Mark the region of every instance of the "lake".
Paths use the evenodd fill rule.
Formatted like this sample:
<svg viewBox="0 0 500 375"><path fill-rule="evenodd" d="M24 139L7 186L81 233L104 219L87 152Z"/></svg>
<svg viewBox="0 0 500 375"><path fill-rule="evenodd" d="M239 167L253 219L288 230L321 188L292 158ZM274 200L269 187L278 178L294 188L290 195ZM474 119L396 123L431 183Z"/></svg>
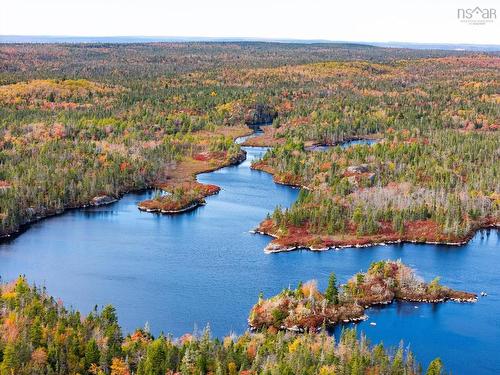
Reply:
<svg viewBox="0 0 500 375"><path fill-rule="evenodd" d="M148 323L154 333L165 332L177 336L202 328L209 322L214 335L222 336L232 331L239 333L245 332L248 313L261 290L267 298L289 285L295 286L300 280L318 279L320 288L325 289L329 273L334 270L340 282L344 282L356 272L366 270L372 261L399 258L416 269L418 274L427 280L439 275L444 285L477 293L484 291L489 294L474 304L445 303L435 304L395 303L389 306L367 309L368 320L357 325L359 331L364 331L372 342L382 341L389 346L397 346L402 338L425 367L434 357L440 356L449 370L456 374L466 373L487 374L500 373L500 358L498 351L500 336L500 251L498 230L480 231L469 244L461 247L406 244L322 252L299 251L287 253L266 254L262 251L271 238L249 233L276 205L290 206L297 197L299 190L273 183L271 175L249 169L250 161L266 152L264 148L247 148L248 157L245 163L198 176L200 182L219 185L223 188L218 195L207 198L207 205L179 216L169 216L140 212L137 203L152 196L152 191L126 195L118 202L108 206L76 210L35 223L23 234L9 242L0 244L0 274L3 280L10 280L24 273L31 282L46 286L50 294L62 299L65 304L87 313L97 305L113 304L117 309L122 327L127 332Z"/></svg>

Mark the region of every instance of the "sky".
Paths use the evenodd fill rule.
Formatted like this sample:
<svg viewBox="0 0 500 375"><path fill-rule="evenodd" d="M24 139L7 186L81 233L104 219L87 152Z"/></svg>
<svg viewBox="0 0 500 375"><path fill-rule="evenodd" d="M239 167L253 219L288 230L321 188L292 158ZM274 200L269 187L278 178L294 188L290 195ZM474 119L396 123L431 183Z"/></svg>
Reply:
<svg viewBox="0 0 500 375"><path fill-rule="evenodd" d="M500 44L500 2L491 0L345 0L175 0L0 0L0 35L111 36L161 36L258 38L275 39L321 39L341 41L436 43L483 44ZM473 25L462 22L457 18L458 8L496 8L498 15L492 22L481 25Z"/></svg>

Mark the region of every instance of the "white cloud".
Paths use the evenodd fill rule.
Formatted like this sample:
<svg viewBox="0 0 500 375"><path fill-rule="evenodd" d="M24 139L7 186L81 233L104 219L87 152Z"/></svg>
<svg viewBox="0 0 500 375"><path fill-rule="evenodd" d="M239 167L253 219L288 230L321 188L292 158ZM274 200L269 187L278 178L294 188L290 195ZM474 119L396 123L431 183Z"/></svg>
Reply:
<svg viewBox="0 0 500 375"><path fill-rule="evenodd" d="M0 35L60 35L85 36L179 36L241 37L315 39L355 41L399 41L408 42L500 44L500 20L484 25L474 26L457 21L457 9L478 6L495 9L497 2L487 0L424 0L411 2L402 0L360 1L311 0L307 1L291 0L190 0L176 1L144 0L0 0Z"/></svg>

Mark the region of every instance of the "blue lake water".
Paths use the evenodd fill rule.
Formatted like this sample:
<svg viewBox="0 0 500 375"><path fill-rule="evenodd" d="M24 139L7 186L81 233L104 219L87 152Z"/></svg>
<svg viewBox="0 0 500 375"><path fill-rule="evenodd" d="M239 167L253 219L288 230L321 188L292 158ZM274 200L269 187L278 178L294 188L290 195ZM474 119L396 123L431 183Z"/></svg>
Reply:
<svg viewBox="0 0 500 375"><path fill-rule="evenodd" d="M45 285L51 294L62 299L66 304L87 313L96 305L112 304L116 306L122 327L128 332L148 322L154 334L163 331L178 336L210 323L213 335L222 336L232 331L242 333L246 328L247 315L261 290L267 297L277 293L284 287L297 284L299 280L317 279L321 288L325 288L329 273L334 270L341 283L356 272L367 269L370 263L377 260L399 258L416 269L419 275L428 280L440 274L444 285L478 293L484 290L489 294L474 304L447 303L434 305L430 304L396 303L386 307L367 309L369 320L358 325L358 330L364 331L372 342L382 341L388 346L397 346L402 338L425 367L434 357L439 356L454 374L500 374L500 272L500 240L497 230L482 231L467 245L460 247L407 244L322 252L300 251L267 255L262 251L271 238L249 233L276 205L290 206L297 197L298 190L273 183L270 175L249 169L250 161L266 151L258 148L249 148L247 162L199 176L201 182L220 185L223 190L217 195L207 199L208 205L182 215L165 216L141 212L136 208L138 202L151 196L152 192L129 194L115 204L99 208L76 210L34 224L24 233L10 242L0 244L0 274L3 280L10 280L24 273L31 282Z"/></svg>
<svg viewBox="0 0 500 375"><path fill-rule="evenodd" d="M372 145L380 141L376 139L358 139L356 140L346 141L339 145L342 148L346 148L351 147L357 145ZM325 145L316 145L307 147L306 148L307 151L326 151L335 146Z"/></svg>

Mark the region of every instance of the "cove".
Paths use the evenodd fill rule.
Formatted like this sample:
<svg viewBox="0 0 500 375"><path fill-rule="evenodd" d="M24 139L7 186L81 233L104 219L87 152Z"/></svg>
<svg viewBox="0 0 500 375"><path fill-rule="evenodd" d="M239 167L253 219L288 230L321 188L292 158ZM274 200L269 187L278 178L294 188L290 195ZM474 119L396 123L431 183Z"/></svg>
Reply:
<svg viewBox="0 0 500 375"><path fill-rule="evenodd" d="M455 289L489 293L474 304L443 303L431 304L397 303L367 310L368 320L357 325L359 331L364 331L372 342L383 341L386 346L397 346L402 338L425 368L431 359L439 355L449 371L456 373L494 374L500 372L498 349L500 328L500 275L497 271L500 259L498 230L480 231L467 245L459 247L406 244L322 252L299 251L267 255L262 251L271 238L249 233L277 205L290 206L297 197L299 190L273 183L271 175L249 169L250 161L264 154L265 148L247 148L247 160L242 164L198 176L199 182L219 185L223 189L218 195L207 198L207 205L182 215L170 216L139 212L137 203L152 196L152 191L127 195L113 205L71 211L33 224L26 232L11 241L0 245L0 274L3 280L10 280L24 273L31 282L46 286L50 294L60 298L67 305L88 313L96 305L112 304L116 306L122 327L126 333L148 322L155 335L162 331L178 336L209 324L214 335L222 336L232 331L240 333L246 330L248 313L261 290L268 298L290 284L294 286L301 280L318 279L320 288L325 289L329 272L335 271L341 283L360 270L366 270L371 262L386 259L399 259L417 269L418 274L428 281L440 274L443 284Z"/></svg>

